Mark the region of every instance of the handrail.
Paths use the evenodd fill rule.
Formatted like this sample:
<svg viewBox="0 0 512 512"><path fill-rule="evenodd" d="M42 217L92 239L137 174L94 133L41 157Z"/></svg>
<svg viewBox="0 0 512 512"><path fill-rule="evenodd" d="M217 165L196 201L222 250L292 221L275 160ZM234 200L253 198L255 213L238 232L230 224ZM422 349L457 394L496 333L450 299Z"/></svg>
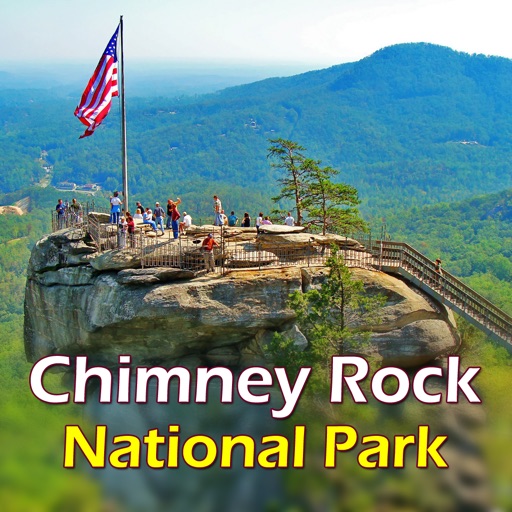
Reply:
<svg viewBox="0 0 512 512"><path fill-rule="evenodd" d="M477 301L485 304L490 309L491 309L504 320L512 324L512 317L505 313L505 312L498 308L487 299L461 281L450 273L443 269L441 277L446 282L452 283L463 290L466 295L471 296ZM396 242L384 242L383 246L385 250L391 245L401 246L405 253L410 252L421 261L425 262L429 267L430 273L434 275L437 274L434 267L434 263L418 251L406 243Z"/></svg>
<svg viewBox="0 0 512 512"><path fill-rule="evenodd" d="M359 234L350 236L366 248L367 258L358 257L355 266L372 266L379 269L385 268L388 272L395 268L407 279L418 285L432 296L468 319L472 323L499 342L505 342L507 349L512 350L512 317L503 311L444 269L440 272L436 271L434 262L406 243L372 239L371 234ZM165 260L167 266L173 266L177 253L180 268L182 264L182 251L181 238L178 248L170 243L163 245L155 239L158 249L148 251L148 245L142 237L137 244L133 241L124 248L133 250L138 247L141 251L142 264L150 266L162 265ZM106 226L88 213L92 211L87 203L80 225L84 227L93 239L99 251L120 247L123 240L119 238L119 234L109 230L113 225ZM308 266L312 263L312 259L318 264L325 264L326 256L324 252L316 258L302 248L302 258L293 255L298 265L306 261ZM291 251L276 247L265 249L274 253L281 264L290 264ZM54 212L53 230L62 228L63 219L57 219ZM251 253L243 255L247 261L251 260ZM223 248L228 249L228 244Z"/></svg>
<svg viewBox="0 0 512 512"><path fill-rule="evenodd" d="M418 279L422 284L450 303L449 307L456 308L470 317L486 332L490 331L508 344L512 344L512 317L503 311L451 274L443 269L442 274L436 271L433 262L421 253L406 243L387 241L376 241L371 248L374 260L378 260L378 265L386 267L399 267Z"/></svg>

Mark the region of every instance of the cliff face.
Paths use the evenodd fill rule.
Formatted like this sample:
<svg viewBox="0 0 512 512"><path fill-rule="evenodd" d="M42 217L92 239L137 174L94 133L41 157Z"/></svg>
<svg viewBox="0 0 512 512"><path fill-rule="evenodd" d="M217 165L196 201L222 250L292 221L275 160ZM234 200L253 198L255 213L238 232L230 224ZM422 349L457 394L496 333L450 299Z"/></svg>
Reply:
<svg viewBox="0 0 512 512"><path fill-rule="evenodd" d="M249 364L261 355L261 344L270 338L273 332L288 330L300 344L306 342L294 325L294 313L285 306L289 293L316 285L325 273L325 269L286 267L264 270L231 271L224 276L214 275L197 276L192 272L166 268L142 269L136 256L117 251L100 255L80 237L62 231L39 240L33 251L29 262L25 302L25 346L28 359L32 361L53 353L86 354L98 362L116 363L118 354L130 353L137 363L160 363L171 360L183 364ZM430 302L399 280L379 272L355 270L356 277L365 281L368 290L386 294L388 300L383 312L383 322L375 327L369 350L390 363L411 366L426 362L445 353L455 352L458 344L448 312L441 306Z"/></svg>

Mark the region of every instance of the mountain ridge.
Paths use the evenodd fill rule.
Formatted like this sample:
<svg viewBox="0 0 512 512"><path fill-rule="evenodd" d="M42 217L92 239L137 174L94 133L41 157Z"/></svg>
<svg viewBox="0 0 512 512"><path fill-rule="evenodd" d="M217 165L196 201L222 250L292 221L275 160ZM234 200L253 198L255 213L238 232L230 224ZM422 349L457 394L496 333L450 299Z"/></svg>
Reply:
<svg viewBox="0 0 512 512"><path fill-rule="evenodd" d="M164 189L177 192L195 202L200 215L211 209L201 195L219 192L238 210L252 203L270 209L270 197L276 193L275 174L266 158L268 139L279 137L294 140L308 148L308 155L340 170L342 180L358 188L365 207L373 214L385 214L386 209L452 200L481 192L492 193L512 186L512 177L508 163L512 158L512 95L508 86L512 79L512 61L503 58L467 54L427 43L410 43L387 47L359 61L283 78L272 78L206 95L189 98L128 98L128 150L131 191L138 197L152 199ZM0 115L9 122L0 133L0 142L5 144L4 162L0 162L0 191L15 190L24 174L37 181L37 171L28 162L28 154L35 160L40 149L48 152L48 163L54 167L53 184L70 179L80 183L97 182L109 191L121 187L116 108L90 140L77 141L80 126L72 116L75 100L60 98L13 104L3 101L0 91ZM6 167L17 160L25 162L15 178Z"/></svg>

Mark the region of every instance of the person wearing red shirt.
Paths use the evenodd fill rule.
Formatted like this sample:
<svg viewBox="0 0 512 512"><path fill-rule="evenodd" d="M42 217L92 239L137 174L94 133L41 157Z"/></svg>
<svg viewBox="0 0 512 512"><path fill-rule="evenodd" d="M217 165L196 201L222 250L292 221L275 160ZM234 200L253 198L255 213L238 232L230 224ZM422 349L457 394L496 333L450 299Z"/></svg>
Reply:
<svg viewBox="0 0 512 512"><path fill-rule="evenodd" d="M179 212L177 206L181 203L181 199L177 198L175 202L171 200L168 201L167 207L170 212L171 224L173 232L173 238L178 240L179 234L179 220L181 216Z"/></svg>
<svg viewBox="0 0 512 512"><path fill-rule="evenodd" d="M214 247L218 247L219 245L214 238L213 232L211 233L202 241L202 249L204 253L204 258L206 270L207 273L215 271L215 262L214 255L213 251Z"/></svg>

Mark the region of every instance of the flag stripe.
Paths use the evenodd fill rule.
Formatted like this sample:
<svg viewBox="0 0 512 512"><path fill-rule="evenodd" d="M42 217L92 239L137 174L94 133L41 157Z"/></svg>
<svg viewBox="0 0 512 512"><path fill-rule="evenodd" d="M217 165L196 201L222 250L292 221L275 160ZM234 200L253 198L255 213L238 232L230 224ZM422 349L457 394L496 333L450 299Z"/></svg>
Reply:
<svg viewBox="0 0 512 512"><path fill-rule="evenodd" d="M112 81L111 64L109 61L111 58L105 59L101 70L97 77L93 77L88 87L88 94L81 111L81 115L86 118L95 118L94 113L101 110L102 105L105 101L110 102L111 98L113 95L112 91L113 87Z"/></svg>
<svg viewBox="0 0 512 512"><path fill-rule="evenodd" d="M109 112L111 107L112 97L119 96L117 75L118 74L116 49L119 26L108 44L99 62L82 95L81 101L75 110L74 115L88 128L80 138L92 135L94 131L102 122Z"/></svg>

